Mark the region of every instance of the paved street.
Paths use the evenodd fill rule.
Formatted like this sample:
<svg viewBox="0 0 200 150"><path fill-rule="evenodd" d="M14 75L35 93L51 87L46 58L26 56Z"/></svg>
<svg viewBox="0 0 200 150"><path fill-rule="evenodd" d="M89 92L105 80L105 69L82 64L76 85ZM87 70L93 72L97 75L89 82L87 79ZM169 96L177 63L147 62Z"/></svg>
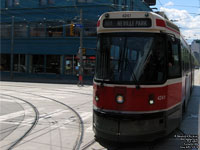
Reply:
<svg viewBox="0 0 200 150"><path fill-rule="evenodd" d="M54 84L15 82L9 82L1 81L0 86L0 149L3 150L9 149L20 150L71 150L76 149L87 150L104 150L104 148L94 141L94 134L92 130L92 97L93 93L92 91L93 87L91 86L78 87L72 84ZM187 112L184 117L180 128L167 137L160 140L156 141L149 146L148 144L141 145L136 145L125 149L129 150L133 149L140 150L147 150L151 149L156 150L173 150L184 149L184 141L187 145L187 140L193 140L192 146L194 150L198 149L194 147L198 140L197 135L200 135L200 78L200 71L196 71L195 86L189 103Z"/></svg>

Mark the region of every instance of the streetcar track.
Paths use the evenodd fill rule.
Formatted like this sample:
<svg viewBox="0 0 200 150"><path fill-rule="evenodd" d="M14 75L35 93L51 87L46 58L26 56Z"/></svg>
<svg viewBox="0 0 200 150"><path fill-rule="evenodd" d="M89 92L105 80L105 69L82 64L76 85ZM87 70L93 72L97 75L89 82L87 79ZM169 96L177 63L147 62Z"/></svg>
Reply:
<svg viewBox="0 0 200 150"><path fill-rule="evenodd" d="M0 93L3 95L11 97L22 101L26 103L33 108L33 109L35 113L35 117L34 122L33 122L31 127L22 135L24 136L22 136L14 142L13 142L9 148L7 149L10 150L12 149L21 141L33 130L37 123L39 119L39 113L37 109L34 105L27 101L17 97L5 94Z"/></svg>
<svg viewBox="0 0 200 150"><path fill-rule="evenodd" d="M86 150L92 146L96 141L92 142L94 141L92 140L90 141L86 144L81 147L81 150ZM32 95L41 97L52 100L53 102L54 100L57 101L57 100L44 96L31 93L27 92L22 92L20 93L30 94ZM153 145L149 145L147 148L150 150L153 150L155 146L156 145L151 144ZM183 130L178 129L177 128L178 133L180 133L184 135L186 134L182 131ZM63 90L58 90L48 89L42 88L42 89L54 91L61 91ZM80 104L75 107L78 107L87 103L88 103L87 101L86 103ZM9 88L9 91L12 91L19 92L15 90L10 90ZM82 94L84 93L78 92L73 92L76 93ZM69 93L69 91L67 91L63 94ZM47 132L47 133L51 131L56 130L54 129ZM8 90L7 88L6 91L8 91ZM33 139L28 140L30 141ZM63 93L58 93L61 94ZM63 102L58 102L61 103ZM36 88L35 86L34 88ZM4 90L6 89L2 89ZM73 108L75 108L74 106ZM44 134L46 134L45 132ZM37 138L36 136L35 138ZM28 142L27 140L26 142ZM21 146L21 143L20 144ZM79 147L80 149L80 146Z"/></svg>
<svg viewBox="0 0 200 150"><path fill-rule="evenodd" d="M8 132L10 133L6 135L8 136L6 136L0 140L3 140L12 133L15 129L19 127L20 123L16 126L16 125L10 127L11 129L6 128L5 131L0 133L0 134L3 133ZM21 105L17 103L19 106L20 107L22 108L20 109L24 109ZM24 116L25 118L24 114L22 120L24 120ZM3 96L6 97L7 98L5 95ZM2 97L3 95L0 96ZM10 99L9 101L11 101ZM11 132L9 132L10 130ZM20 120L20 122L21 122L21 121ZM11 130L12 128L12 131ZM3 130L2 129L2 131L3 131ZM8 130L8 131L7 132L7 130Z"/></svg>
<svg viewBox="0 0 200 150"><path fill-rule="evenodd" d="M78 137L76 141L76 143L73 148L75 150L79 150L83 139L84 133L84 124L81 117L78 113L79 112L77 112L71 107L70 106L63 103L57 100L44 96L30 93L26 93L28 94L37 96L45 98L56 102L60 104L65 106L73 112L74 112L77 117L79 120L79 133Z"/></svg>
<svg viewBox="0 0 200 150"><path fill-rule="evenodd" d="M86 150L92 146L96 141L94 139L92 140L83 146L82 145L81 150ZM55 101L61 103L63 102L60 102L54 99L44 96L36 94L25 92L20 92L23 93L28 94L36 96L41 97L52 100L53 101ZM149 145L148 148L149 150L153 150L155 145L151 144L153 145ZM176 130L180 132L179 133L185 134L182 130L178 129ZM9 91L13 91L18 92L16 90L11 90ZM81 105L76 105L79 106ZM76 144L77 146L77 141ZM54 128L53 130L55 130ZM46 134L45 132L44 134ZM37 138L36 136L35 138ZM80 146L79 147L80 149ZM74 148L75 150L75 147Z"/></svg>
<svg viewBox="0 0 200 150"><path fill-rule="evenodd" d="M80 115L71 107L55 99L44 96L31 93L27 92L20 92L22 93L31 95L41 97L55 102L65 106L66 107L70 110L75 114L79 121L79 132L78 139L77 137L74 147L73 145L73 150L79 150L83 139L84 133L84 124L82 120ZM52 131L60 127L57 127L41 135L47 134L47 133ZM12 91L17 92L19 91L14 90L2 89L0 90ZM33 138L30 140L37 138L37 137ZM26 142L28 142L27 140ZM19 145L21 145L20 143Z"/></svg>
<svg viewBox="0 0 200 150"><path fill-rule="evenodd" d="M86 150L87 149L95 143L96 143L95 139L92 140L88 142L88 143L83 146L82 146L81 150Z"/></svg>

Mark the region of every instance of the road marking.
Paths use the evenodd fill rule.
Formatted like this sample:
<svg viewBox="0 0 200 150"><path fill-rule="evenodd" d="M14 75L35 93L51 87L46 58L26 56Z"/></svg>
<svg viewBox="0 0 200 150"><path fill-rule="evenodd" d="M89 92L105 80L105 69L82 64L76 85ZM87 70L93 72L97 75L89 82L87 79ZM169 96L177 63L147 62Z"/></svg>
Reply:
<svg viewBox="0 0 200 150"><path fill-rule="evenodd" d="M0 118L0 122L3 121L15 118L29 114L34 112L33 109L27 109L25 110L24 110L16 112L10 113L5 115L1 115Z"/></svg>
<svg viewBox="0 0 200 150"><path fill-rule="evenodd" d="M77 121L77 118L75 116L71 116L67 119L66 119L59 121L54 118L55 117L61 115L65 113L70 112L69 110L57 109L57 110L47 113L40 114L39 118L39 122L37 123L41 124L42 123L41 121L46 119L50 119L52 120L47 122L52 123L51 128L56 128L67 129L69 128L65 125L68 125ZM34 119L34 117L30 118L30 117L22 121L17 121L17 120L13 122L7 120L21 116L31 114L29 113L33 112L31 108L30 110L20 111L8 114L1 116L0 115L0 119L1 123L17 125L26 126L31 126ZM82 121L84 121L91 118L92 116L92 112L81 112L80 115L82 119ZM90 125L87 129L86 127L86 132L93 132L92 127L92 125ZM44 108L40 108L39 111L40 113L42 109L43 111L44 109ZM48 125L49 127L49 124Z"/></svg>
<svg viewBox="0 0 200 150"><path fill-rule="evenodd" d="M93 125L89 126L87 129L86 127L86 132L92 133L91 132L93 133Z"/></svg>
<svg viewBox="0 0 200 150"><path fill-rule="evenodd" d="M88 119L89 118L93 117L92 116L92 112L84 112L80 114L81 117L83 121Z"/></svg>
<svg viewBox="0 0 200 150"><path fill-rule="evenodd" d="M4 123L18 125L18 124L25 125L30 125L34 119L34 117L25 119L26 120L20 121L11 122L9 121L4 121L7 120L21 116L25 114L26 115L29 113L26 113L26 110L24 114L24 111L20 111L20 112L8 114L3 116L0 116L0 119L1 123ZM69 110L58 109L52 112L41 114L39 117L39 121L46 119L47 119L60 115L64 113L69 112ZM38 109L41 111L45 109L43 108Z"/></svg>

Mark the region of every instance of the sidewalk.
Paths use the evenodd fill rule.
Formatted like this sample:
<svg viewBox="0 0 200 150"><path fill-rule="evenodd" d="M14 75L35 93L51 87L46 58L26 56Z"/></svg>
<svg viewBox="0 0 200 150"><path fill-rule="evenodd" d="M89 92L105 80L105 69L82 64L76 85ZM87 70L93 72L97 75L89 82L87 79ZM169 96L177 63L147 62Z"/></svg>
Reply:
<svg viewBox="0 0 200 150"><path fill-rule="evenodd" d="M68 84L77 84L78 82L78 78L74 75L60 75L56 76L44 74L42 75L35 74L37 75L23 75L15 74L13 77L13 79L10 78L10 74L6 73L8 74L3 73L0 77L0 81L5 81L24 82L28 82L45 83L51 83ZM86 85L92 85L93 83L93 77L91 76L83 76L83 84Z"/></svg>

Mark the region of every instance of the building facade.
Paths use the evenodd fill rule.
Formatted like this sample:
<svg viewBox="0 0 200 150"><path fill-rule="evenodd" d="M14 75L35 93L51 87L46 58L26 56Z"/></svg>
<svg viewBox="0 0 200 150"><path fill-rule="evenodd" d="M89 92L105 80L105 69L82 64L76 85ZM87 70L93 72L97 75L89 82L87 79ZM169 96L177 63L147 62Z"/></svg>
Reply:
<svg viewBox="0 0 200 150"><path fill-rule="evenodd" d="M94 72L96 41L96 22L101 14L108 11L125 11L129 10L146 11L151 11L149 5L142 0L66 0L1 0L1 20L0 24L1 34L1 51L0 56L1 60L0 65L1 76L7 76L11 72L15 75L32 76L30 75L41 76L59 76L66 77L77 74L79 66L79 58L77 56L80 45L80 30L83 29L83 40L84 54L83 58L84 74L86 76L92 76ZM82 9L82 16L83 24L80 26L80 9Z"/></svg>
<svg viewBox="0 0 200 150"><path fill-rule="evenodd" d="M200 40L194 40L191 44L191 48L194 53L195 56L199 63L200 65Z"/></svg>

